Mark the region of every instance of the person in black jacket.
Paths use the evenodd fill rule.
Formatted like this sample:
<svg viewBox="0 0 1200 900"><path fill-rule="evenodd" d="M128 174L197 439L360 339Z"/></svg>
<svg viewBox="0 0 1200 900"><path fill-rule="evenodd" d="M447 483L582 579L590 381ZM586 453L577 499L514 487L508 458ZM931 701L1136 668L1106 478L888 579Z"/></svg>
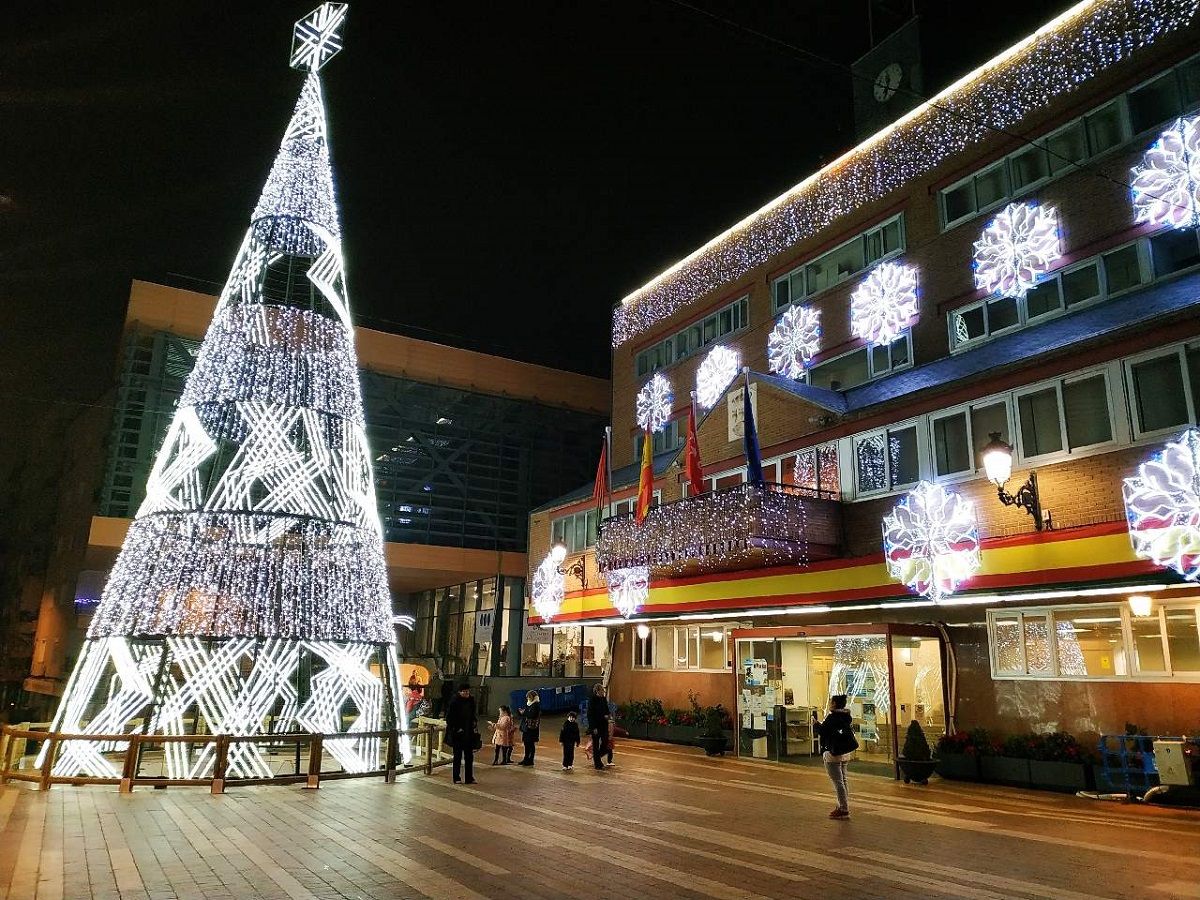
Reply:
<svg viewBox="0 0 1200 900"><path fill-rule="evenodd" d="M592 747L593 761L595 769L600 770L605 768L604 757L608 750L608 744L610 736L610 711L604 687L600 684L596 684L593 690L593 695L589 698L587 708L588 728L592 738Z"/></svg>
<svg viewBox="0 0 1200 900"><path fill-rule="evenodd" d="M477 730L477 716L476 703L470 692L470 685L464 681L459 687L457 695L449 702L446 712L447 733L453 749L453 783L460 783L460 770L465 760L465 779L467 784L476 784L473 774L473 759Z"/></svg>
<svg viewBox="0 0 1200 900"><path fill-rule="evenodd" d="M852 758L858 744L853 732L851 712L846 709L847 695L835 695L830 697L830 710L824 721L819 724L820 747L828 775L834 786L838 805L830 814L831 819L843 819L849 817L846 775L847 764ZM814 710L813 719L817 718Z"/></svg>
<svg viewBox="0 0 1200 900"><path fill-rule="evenodd" d="M572 711L568 713L560 733L560 742L563 747L563 771L572 771L575 751L576 747L582 742L576 713Z"/></svg>
<svg viewBox="0 0 1200 900"><path fill-rule="evenodd" d="M533 766L536 750L536 746L540 737L540 720L541 712L538 694L534 691L528 691L527 696L527 707L518 709L521 716L521 732L524 751L524 757L517 765L526 766Z"/></svg>

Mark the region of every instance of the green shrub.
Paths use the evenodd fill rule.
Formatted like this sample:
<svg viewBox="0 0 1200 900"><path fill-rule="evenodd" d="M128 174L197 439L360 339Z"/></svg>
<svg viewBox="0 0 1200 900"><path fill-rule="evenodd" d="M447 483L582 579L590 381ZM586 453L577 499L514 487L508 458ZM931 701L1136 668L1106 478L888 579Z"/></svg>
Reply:
<svg viewBox="0 0 1200 900"><path fill-rule="evenodd" d="M919 723L915 720L910 722L906 734L902 752L902 759L918 761L929 761L932 757L931 749L925 734Z"/></svg>

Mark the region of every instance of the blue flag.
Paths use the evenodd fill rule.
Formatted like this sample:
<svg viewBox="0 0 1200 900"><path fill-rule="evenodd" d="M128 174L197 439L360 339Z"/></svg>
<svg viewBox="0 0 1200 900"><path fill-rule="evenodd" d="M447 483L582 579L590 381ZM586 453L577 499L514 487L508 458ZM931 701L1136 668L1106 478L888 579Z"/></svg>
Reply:
<svg viewBox="0 0 1200 900"><path fill-rule="evenodd" d="M753 484L760 485L764 483L760 451L753 414L749 382L747 378L743 393L743 416L744 432L743 437L747 471L746 482Z"/></svg>

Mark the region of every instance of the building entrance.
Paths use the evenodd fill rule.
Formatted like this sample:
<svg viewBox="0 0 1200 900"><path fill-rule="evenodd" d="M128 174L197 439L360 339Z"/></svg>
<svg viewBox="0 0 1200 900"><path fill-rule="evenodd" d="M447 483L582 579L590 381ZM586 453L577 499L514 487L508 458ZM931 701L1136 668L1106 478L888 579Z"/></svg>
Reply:
<svg viewBox="0 0 1200 900"><path fill-rule="evenodd" d="M884 624L734 630L738 755L784 762L805 762L819 755L816 723L826 715L831 695L846 694L858 743L860 760L893 763L910 722L918 721L932 746L946 729L946 707L943 646L938 630L927 626Z"/></svg>

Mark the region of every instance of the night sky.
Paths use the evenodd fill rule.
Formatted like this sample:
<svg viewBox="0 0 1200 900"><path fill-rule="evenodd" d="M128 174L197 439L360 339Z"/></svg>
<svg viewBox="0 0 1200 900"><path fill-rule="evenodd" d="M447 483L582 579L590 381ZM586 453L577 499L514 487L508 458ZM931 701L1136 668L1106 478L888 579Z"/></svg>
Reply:
<svg viewBox="0 0 1200 900"><path fill-rule="evenodd" d="M353 308L360 324L598 375L607 375L610 307L657 272L853 144L848 63L867 49L866 0L748 3L729 0L614 0L610 2L418 3L352 2L345 51L324 70ZM301 77L286 65L292 26L316 1L156 3L26 3L7 10L0 57L0 430L5 445L20 443L15 424L46 409L94 401L110 388L129 281L136 277L217 293L229 267L293 106ZM998 19L995 6L934 0L921 5L935 37L926 90L931 93L1070 4L1013 0ZM826 64L702 14L697 7L831 59Z"/></svg>

